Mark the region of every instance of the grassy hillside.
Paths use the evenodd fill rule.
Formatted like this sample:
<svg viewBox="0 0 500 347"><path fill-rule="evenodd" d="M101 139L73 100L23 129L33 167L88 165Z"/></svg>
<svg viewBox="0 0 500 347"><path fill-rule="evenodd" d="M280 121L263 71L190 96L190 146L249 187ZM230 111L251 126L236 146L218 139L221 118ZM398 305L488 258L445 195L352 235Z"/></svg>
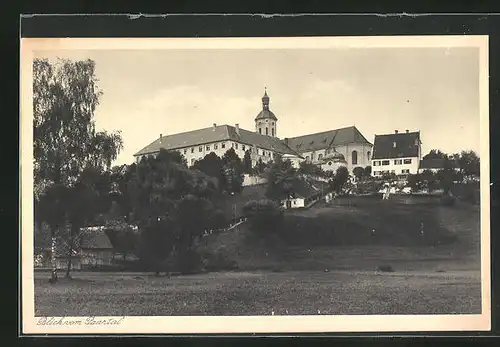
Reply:
<svg viewBox="0 0 500 347"><path fill-rule="evenodd" d="M480 259L479 255L480 241L479 207L468 204L459 204L452 208L439 205L437 198L434 204L430 198L412 198L414 203L410 205L406 200L391 200L383 204L367 199L339 199L334 206L318 205L308 210L285 212L285 232L293 233L293 242L286 242L271 235L258 237L244 224L232 231L218 235L212 235L204 239L204 247L211 252L224 252L225 256L237 263L239 270L258 270L285 271L337 269L364 270L374 270L380 265L388 264L396 268L412 270L419 269L445 270L458 269L462 270L479 269ZM317 242L317 236L322 233L332 234L330 246L325 241ZM424 221L424 238L420 234L420 221ZM371 235L374 228L376 235Z"/></svg>
<svg viewBox="0 0 500 347"><path fill-rule="evenodd" d="M262 185L249 186L245 187L241 193L232 195L226 195L221 203L227 219L231 219L234 217L240 217L242 214L242 209L245 203L251 200L259 200L265 198L266 188L267 190L267 185Z"/></svg>

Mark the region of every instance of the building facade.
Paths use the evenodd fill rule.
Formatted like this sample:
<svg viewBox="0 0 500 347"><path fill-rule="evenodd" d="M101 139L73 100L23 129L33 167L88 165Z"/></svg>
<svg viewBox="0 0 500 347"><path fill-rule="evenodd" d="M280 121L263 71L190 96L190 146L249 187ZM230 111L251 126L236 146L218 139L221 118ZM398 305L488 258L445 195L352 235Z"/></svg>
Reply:
<svg viewBox="0 0 500 347"><path fill-rule="evenodd" d="M409 174L414 174L418 173L419 166L421 158L421 147L420 132L409 132L407 129L404 133L400 133L396 130L393 134L375 135L372 162L372 176L382 176L385 174L394 174L397 176L405 176Z"/></svg>
<svg viewBox="0 0 500 347"><path fill-rule="evenodd" d="M335 170L342 165L346 167L351 174L355 167L360 167L364 168L371 165L371 157L373 145L365 138L355 126L349 127L285 139L285 142L290 148L298 153L307 161L320 166L325 170ZM327 160L329 158L334 160Z"/></svg>
<svg viewBox="0 0 500 347"><path fill-rule="evenodd" d="M298 168L301 162L306 160L328 170L333 170L340 166L338 158L334 160L324 161L327 156L334 153L340 153L343 157L342 161L351 173L353 168L369 166L373 146L354 126L350 127L285 139L278 138L278 118L270 109L270 99L266 90L262 99L262 109L254 119L255 131L251 131L240 128L238 124L232 125L218 125L214 123L211 127L165 136L161 134L157 139L134 155L136 162L145 156L154 155L162 149L177 151L185 157L189 167L212 152L221 158L231 147L241 159L249 150L253 167L261 160L266 163L275 159L277 154L286 160L290 160L293 166Z"/></svg>

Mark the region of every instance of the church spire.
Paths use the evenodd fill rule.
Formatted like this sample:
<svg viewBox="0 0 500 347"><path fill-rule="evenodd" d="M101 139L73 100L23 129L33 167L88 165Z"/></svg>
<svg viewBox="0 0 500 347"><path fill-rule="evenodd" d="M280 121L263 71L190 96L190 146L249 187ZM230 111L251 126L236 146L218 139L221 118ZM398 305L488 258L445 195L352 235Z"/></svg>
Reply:
<svg viewBox="0 0 500 347"><path fill-rule="evenodd" d="M265 92L263 97L262 98L263 109L266 110L270 109L269 108L269 101L270 99L267 93L267 87L265 87Z"/></svg>

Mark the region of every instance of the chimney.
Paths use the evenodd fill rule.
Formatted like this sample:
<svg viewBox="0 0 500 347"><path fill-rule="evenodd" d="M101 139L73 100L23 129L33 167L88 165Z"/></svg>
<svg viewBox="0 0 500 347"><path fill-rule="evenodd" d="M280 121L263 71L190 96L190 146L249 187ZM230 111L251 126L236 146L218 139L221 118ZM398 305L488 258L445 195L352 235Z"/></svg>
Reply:
<svg viewBox="0 0 500 347"><path fill-rule="evenodd" d="M239 124L237 124L239 123L235 124L235 129L237 134L240 135L240 133Z"/></svg>
<svg viewBox="0 0 500 347"><path fill-rule="evenodd" d="M217 124L215 123L213 123L213 129L214 131L217 126Z"/></svg>
<svg viewBox="0 0 500 347"><path fill-rule="evenodd" d="M398 130L395 130L395 134L398 134Z"/></svg>
<svg viewBox="0 0 500 347"><path fill-rule="evenodd" d="M162 134L160 134L159 142L161 143L162 139Z"/></svg>
<svg viewBox="0 0 500 347"><path fill-rule="evenodd" d="M409 131L410 130L406 129L406 133L409 133Z"/></svg>

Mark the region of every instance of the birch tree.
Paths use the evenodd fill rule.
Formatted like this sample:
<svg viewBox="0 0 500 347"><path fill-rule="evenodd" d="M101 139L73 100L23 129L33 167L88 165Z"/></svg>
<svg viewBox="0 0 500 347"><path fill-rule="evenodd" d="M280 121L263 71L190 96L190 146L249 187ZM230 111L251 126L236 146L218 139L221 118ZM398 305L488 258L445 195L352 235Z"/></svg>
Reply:
<svg viewBox="0 0 500 347"><path fill-rule="evenodd" d="M59 194L67 195L65 188L73 187L83 169L89 167L109 168L123 147L122 138L120 132L109 133L105 131L99 132L95 130L94 114L102 93L98 87L95 72L95 62L91 60L75 61L60 59L54 64L45 59L35 59L33 63L34 160L34 176L35 204L37 208L34 219L48 223L51 231L52 249L54 250L58 230L66 217L64 206L59 203L64 200ZM57 280L56 254L52 251L52 282ZM44 212L52 211L48 215Z"/></svg>

